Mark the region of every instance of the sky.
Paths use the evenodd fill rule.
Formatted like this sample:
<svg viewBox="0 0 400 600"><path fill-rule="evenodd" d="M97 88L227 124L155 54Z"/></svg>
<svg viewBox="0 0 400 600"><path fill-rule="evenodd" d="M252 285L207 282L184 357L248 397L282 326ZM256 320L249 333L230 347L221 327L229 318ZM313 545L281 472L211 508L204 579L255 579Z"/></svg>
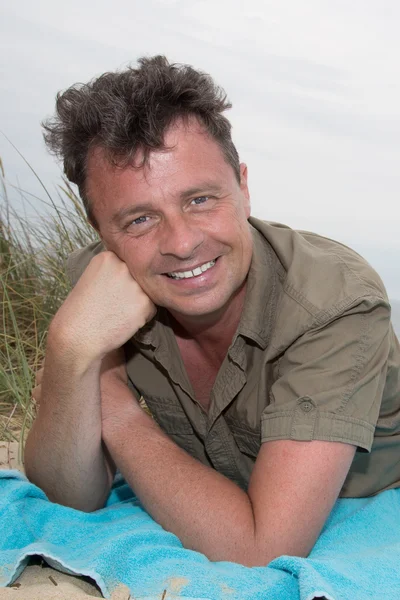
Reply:
<svg viewBox="0 0 400 600"><path fill-rule="evenodd" d="M106 71L124 68L143 55L165 54L171 61L187 63L210 74L225 89L234 107L227 115L233 125L233 137L242 161L248 165L253 216L320 233L349 245L363 255L379 272L392 299L400 299L400 84L399 71L400 47L400 4L395 0L246 0L121 0L113 5L102 0L19 0L14 3L2 1L0 10L0 154L8 183L40 197L45 195L11 142L32 166L51 192L60 183L61 171L54 158L48 155L42 139L40 122L53 113L56 93L77 82L84 82ZM18 193L9 196L18 207Z"/></svg>

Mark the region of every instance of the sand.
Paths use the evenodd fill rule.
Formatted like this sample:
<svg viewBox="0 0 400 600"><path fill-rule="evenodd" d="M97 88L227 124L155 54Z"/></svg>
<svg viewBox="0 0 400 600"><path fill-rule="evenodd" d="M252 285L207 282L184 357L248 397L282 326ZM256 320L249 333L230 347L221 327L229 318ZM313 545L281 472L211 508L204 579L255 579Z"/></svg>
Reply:
<svg viewBox="0 0 400 600"><path fill-rule="evenodd" d="M84 599L103 598L102 594L91 584L78 577L73 577L59 572L49 567L44 567L37 565L26 567L15 583L6 588L0 588L0 598L5 600L11 598L15 600L29 600ZM129 594L125 598L129 598Z"/></svg>
<svg viewBox="0 0 400 600"><path fill-rule="evenodd" d="M19 443L15 442L0 441L0 469L17 469L24 473L23 466L19 459Z"/></svg>
<svg viewBox="0 0 400 600"><path fill-rule="evenodd" d="M34 566L28 566L14 584L6 588L0 588L0 599L27 600L78 600L98 598L103 598L102 594L95 586L81 578L64 574L49 567L36 565ZM116 589L112 595L112 600L129 600L131 597L129 590L126 586L121 585Z"/></svg>
<svg viewBox="0 0 400 600"><path fill-rule="evenodd" d="M27 600L76 600L98 598L104 598L99 589L86 578L64 574L52 568L39 559L34 559L35 564L27 566L18 579L10 586L6 588L0 588L0 599ZM0 469L17 469L23 472L23 466L19 459L17 442L0 442ZM131 598L129 590L126 586L121 585L113 593L112 600L127 600Z"/></svg>

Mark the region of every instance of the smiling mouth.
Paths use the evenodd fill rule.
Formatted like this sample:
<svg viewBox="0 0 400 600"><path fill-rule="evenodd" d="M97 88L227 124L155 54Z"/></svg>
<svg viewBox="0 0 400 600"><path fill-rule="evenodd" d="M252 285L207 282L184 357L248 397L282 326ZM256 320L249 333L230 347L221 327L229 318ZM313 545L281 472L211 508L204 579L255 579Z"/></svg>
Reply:
<svg viewBox="0 0 400 600"><path fill-rule="evenodd" d="M216 264L216 259L199 266L192 270L174 272L166 273L167 277L177 280L182 279L186 279L196 277L202 274L211 268Z"/></svg>

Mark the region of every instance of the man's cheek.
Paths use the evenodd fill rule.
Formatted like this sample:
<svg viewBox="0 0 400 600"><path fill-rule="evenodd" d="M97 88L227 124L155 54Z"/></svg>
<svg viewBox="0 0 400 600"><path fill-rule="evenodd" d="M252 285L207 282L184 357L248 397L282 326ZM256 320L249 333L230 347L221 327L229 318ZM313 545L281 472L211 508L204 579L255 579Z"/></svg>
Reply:
<svg viewBox="0 0 400 600"><path fill-rule="evenodd" d="M153 302L153 297L155 288L155 284L151 282L146 274L146 270L142 270L138 267L137 262L127 259L126 264L128 268L129 272L133 279L137 282L140 287L149 297Z"/></svg>

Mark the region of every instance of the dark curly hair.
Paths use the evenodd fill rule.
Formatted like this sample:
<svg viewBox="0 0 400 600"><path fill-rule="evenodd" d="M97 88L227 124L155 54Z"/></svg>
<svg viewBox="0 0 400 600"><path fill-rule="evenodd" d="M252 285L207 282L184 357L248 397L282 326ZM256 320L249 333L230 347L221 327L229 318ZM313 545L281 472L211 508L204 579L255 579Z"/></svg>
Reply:
<svg viewBox="0 0 400 600"><path fill-rule="evenodd" d="M106 73L86 84L75 84L62 93L57 94L55 116L43 122L44 138L50 151L63 161L65 176L77 185L89 219L95 221L85 192L86 162L90 148L98 146L104 148L111 163L124 167L132 162L138 150L144 153L140 168L145 165L151 151L165 149L164 142L165 131L179 118L187 119L194 114L219 145L227 162L231 165L239 182L240 180L239 157L232 140L230 121L220 113L231 107L224 90L216 85L210 76L183 64L170 64L165 56L143 57L139 59L137 68L130 67L124 71Z"/></svg>

